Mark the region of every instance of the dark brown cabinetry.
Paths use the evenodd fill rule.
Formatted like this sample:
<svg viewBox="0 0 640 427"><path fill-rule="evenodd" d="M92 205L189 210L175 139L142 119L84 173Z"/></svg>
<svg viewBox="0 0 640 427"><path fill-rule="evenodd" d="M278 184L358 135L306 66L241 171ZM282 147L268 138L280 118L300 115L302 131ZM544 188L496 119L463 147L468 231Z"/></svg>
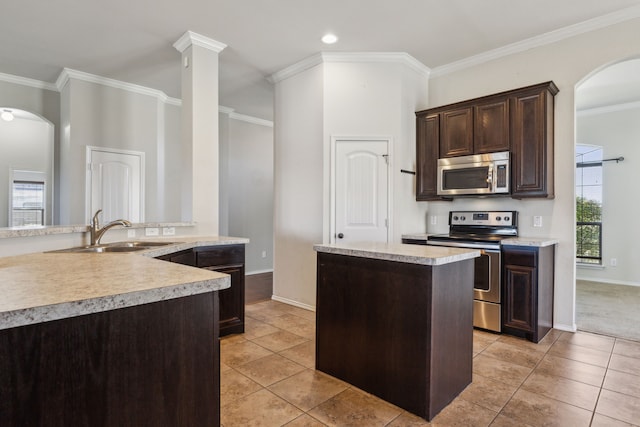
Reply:
<svg viewBox="0 0 640 427"><path fill-rule="evenodd" d="M473 330L472 326L473 260L469 259L449 264L431 266L318 252L317 273L316 351L316 369L343 380L421 417L430 420L456 397L472 381Z"/></svg>
<svg viewBox="0 0 640 427"><path fill-rule="evenodd" d="M541 197L550 198L554 197L553 116L553 96L559 91L552 82L519 91L511 97L512 113L512 136L511 140L512 160L512 198Z"/></svg>
<svg viewBox="0 0 640 427"><path fill-rule="evenodd" d="M442 158L505 151L511 152L511 194L512 198L553 197L553 97L559 91L552 81L541 84L417 112L416 133L417 173L416 196L417 201L442 200L446 198L437 195L437 159Z"/></svg>
<svg viewBox="0 0 640 427"><path fill-rule="evenodd" d="M464 108L441 112L440 157L450 157L473 154L474 149L473 128L473 107Z"/></svg>
<svg viewBox="0 0 640 427"><path fill-rule="evenodd" d="M553 326L554 251L556 245L541 247L503 246L502 250L503 260L503 301L502 305L503 317L503 332L523 337L537 343Z"/></svg>
<svg viewBox="0 0 640 427"><path fill-rule="evenodd" d="M417 143L417 166L416 197L418 201L437 200L441 199L437 195L437 172L436 168L439 150L439 128L440 116L436 114L417 116L417 140L425 143Z"/></svg>
<svg viewBox="0 0 640 427"><path fill-rule="evenodd" d="M227 245L199 247L162 256L157 258L164 260L228 274L231 276L231 287L218 292L220 304L220 336L244 332L244 316L245 294L244 284L245 270L245 249L243 244Z"/></svg>
<svg viewBox="0 0 640 427"><path fill-rule="evenodd" d="M211 427L220 425L220 351L217 320L218 308L217 291L201 294L0 330L0 425L7 427L29 426L38 427L94 426L109 427L134 426L176 426Z"/></svg>
<svg viewBox="0 0 640 427"><path fill-rule="evenodd" d="M504 151L509 151L510 145L510 138L509 103L507 98L501 96L496 99L490 98L474 106L474 154L479 154Z"/></svg>

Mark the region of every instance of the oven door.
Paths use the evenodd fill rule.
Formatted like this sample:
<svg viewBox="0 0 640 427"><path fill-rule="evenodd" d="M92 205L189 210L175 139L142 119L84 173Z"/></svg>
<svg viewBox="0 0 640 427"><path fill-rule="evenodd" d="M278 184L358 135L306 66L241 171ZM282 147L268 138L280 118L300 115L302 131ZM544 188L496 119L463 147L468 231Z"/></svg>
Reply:
<svg viewBox="0 0 640 427"><path fill-rule="evenodd" d="M481 301L496 303L501 303L500 276L500 250L481 249L481 256L475 259L474 295L474 299Z"/></svg>

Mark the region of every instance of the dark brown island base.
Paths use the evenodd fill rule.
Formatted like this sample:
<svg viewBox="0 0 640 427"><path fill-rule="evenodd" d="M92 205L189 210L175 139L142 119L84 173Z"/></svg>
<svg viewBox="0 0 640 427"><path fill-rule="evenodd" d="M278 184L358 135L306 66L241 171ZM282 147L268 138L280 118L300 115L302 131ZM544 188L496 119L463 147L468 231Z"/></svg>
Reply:
<svg viewBox="0 0 640 427"><path fill-rule="evenodd" d="M474 258L480 255L478 250L397 244L360 243L347 245L316 245L317 262L316 369L343 380L423 418L430 420L446 406L472 381L473 330L472 326Z"/></svg>
<svg viewBox="0 0 640 427"><path fill-rule="evenodd" d="M195 426L220 426L219 394L220 382L218 291L229 288L230 279L228 275L151 259L137 254L38 254L0 258L0 416L0 426L5 427L50 427Z"/></svg>

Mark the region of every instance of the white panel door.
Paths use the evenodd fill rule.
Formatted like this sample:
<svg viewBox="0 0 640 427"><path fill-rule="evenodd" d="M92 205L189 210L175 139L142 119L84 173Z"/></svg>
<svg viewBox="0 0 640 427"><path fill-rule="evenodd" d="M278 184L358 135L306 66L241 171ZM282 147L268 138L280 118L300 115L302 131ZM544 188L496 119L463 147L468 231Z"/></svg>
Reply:
<svg viewBox="0 0 640 427"><path fill-rule="evenodd" d="M334 238L337 243L365 241L388 242L388 166L387 162L388 150L388 141L347 141L337 140L335 152L335 229Z"/></svg>
<svg viewBox="0 0 640 427"><path fill-rule="evenodd" d="M144 209L143 205L144 195L143 179L144 153L107 151L102 149L90 148L88 152L89 173L87 187L90 191L89 199L90 205L88 215L92 216L97 210L102 209L101 220L104 223L118 219L125 219L135 223L144 222Z"/></svg>

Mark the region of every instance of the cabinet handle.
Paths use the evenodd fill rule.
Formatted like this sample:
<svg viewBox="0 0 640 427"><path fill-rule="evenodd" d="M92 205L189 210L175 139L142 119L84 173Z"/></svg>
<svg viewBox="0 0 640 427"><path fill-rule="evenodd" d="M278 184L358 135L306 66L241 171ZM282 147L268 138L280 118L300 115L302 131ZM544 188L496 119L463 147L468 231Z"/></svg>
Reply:
<svg viewBox="0 0 640 427"><path fill-rule="evenodd" d="M344 234L342 233L338 233L337 237L340 239L342 239L344 236Z"/></svg>

